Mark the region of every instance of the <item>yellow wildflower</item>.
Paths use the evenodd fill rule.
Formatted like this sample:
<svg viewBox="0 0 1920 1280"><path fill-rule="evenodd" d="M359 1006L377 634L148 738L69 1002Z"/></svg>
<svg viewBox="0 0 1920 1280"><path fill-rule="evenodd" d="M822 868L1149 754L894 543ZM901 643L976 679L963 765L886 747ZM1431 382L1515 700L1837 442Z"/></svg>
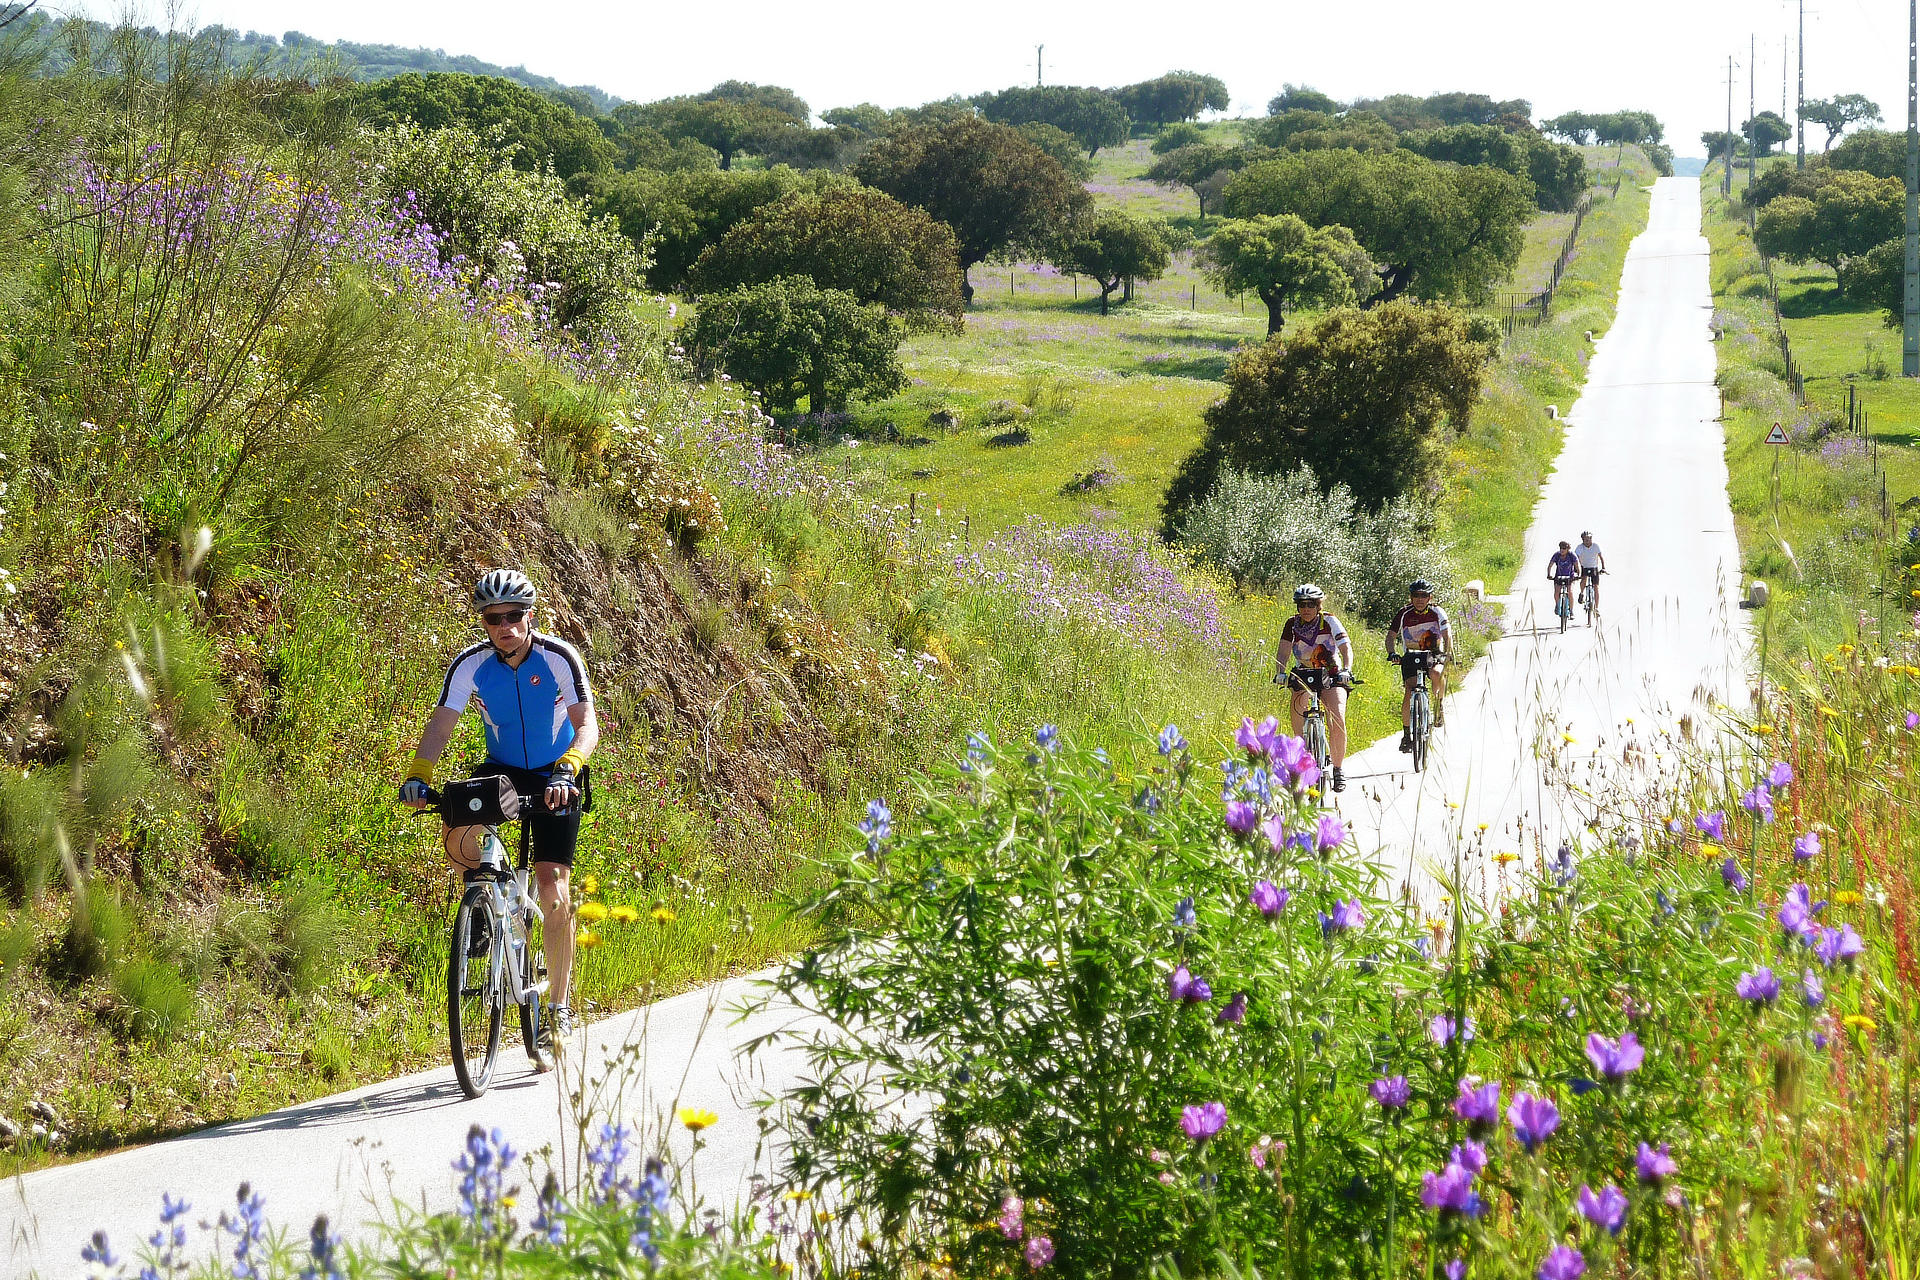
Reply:
<svg viewBox="0 0 1920 1280"><path fill-rule="evenodd" d="M1841 713L1830 707L1825 705L1821 705L1816 708L1819 715L1830 717L1838 717Z"/></svg>
<svg viewBox="0 0 1920 1280"><path fill-rule="evenodd" d="M613 907L610 913L612 919L621 923L632 923L638 919L638 912L633 906L626 904L621 904Z"/></svg>
<svg viewBox="0 0 1920 1280"><path fill-rule="evenodd" d="M1877 1030L1877 1025L1874 1020L1865 1015L1857 1014L1845 1015L1844 1022L1849 1028L1869 1033Z"/></svg>
<svg viewBox="0 0 1920 1280"><path fill-rule="evenodd" d="M665 905L657 905L651 913L652 919L657 923L663 925L673 922L677 917L677 913Z"/></svg>
<svg viewBox="0 0 1920 1280"><path fill-rule="evenodd" d="M604 919L608 916L609 910L603 903L590 901L584 903L576 910L576 914L579 919L588 923L595 923Z"/></svg>
<svg viewBox="0 0 1920 1280"><path fill-rule="evenodd" d="M590 949L601 945L602 940L600 935L589 929L582 929L577 934L576 941L579 946L586 949Z"/></svg>
<svg viewBox="0 0 1920 1280"><path fill-rule="evenodd" d="M1717 858L1721 855L1721 851L1720 847L1712 843L1703 843L1701 846L1701 853L1703 857L1710 858Z"/></svg>
<svg viewBox="0 0 1920 1280"><path fill-rule="evenodd" d="M787 1192L785 1198L791 1201L803 1202L813 1198L813 1191L802 1188L797 1188Z"/></svg>
<svg viewBox="0 0 1920 1280"><path fill-rule="evenodd" d="M1564 743L1569 744L1575 744L1577 740L1572 734L1563 732L1562 737Z"/></svg>
<svg viewBox="0 0 1920 1280"><path fill-rule="evenodd" d="M1860 904L1863 900L1862 895L1858 892L1850 890L1844 890L1835 893L1833 899L1836 905L1848 906Z"/></svg>
<svg viewBox="0 0 1920 1280"><path fill-rule="evenodd" d="M1489 824L1485 822L1477 824L1476 830L1480 832L1484 832L1488 830Z"/></svg>
<svg viewBox="0 0 1920 1280"><path fill-rule="evenodd" d="M1520 855L1512 851L1504 850L1494 855L1494 861L1504 866L1505 865L1519 860Z"/></svg>
<svg viewBox="0 0 1920 1280"><path fill-rule="evenodd" d="M598 892L599 882L597 876L590 874L583 877L581 884L581 890L584 895L591 896Z"/></svg>
<svg viewBox="0 0 1920 1280"><path fill-rule="evenodd" d="M712 1111L700 1108L682 1107L678 1111L678 1117L683 1126L696 1133L716 1123L719 1117Z"/></svg>
<svg viewBox="0 0 1920 1280"><path fill-rule="evenodd" d="M1770 735L1775 732L1774 727L1768 724L1757 724L1753 726L1753 731L1758 734L1765 735Z"/></svg>

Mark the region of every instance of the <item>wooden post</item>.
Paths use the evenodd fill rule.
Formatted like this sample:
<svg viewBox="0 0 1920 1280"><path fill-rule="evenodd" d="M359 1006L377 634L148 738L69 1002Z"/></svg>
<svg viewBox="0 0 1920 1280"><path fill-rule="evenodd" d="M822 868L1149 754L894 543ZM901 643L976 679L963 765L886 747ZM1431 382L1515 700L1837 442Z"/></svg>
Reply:
<svg viewBox="0 0 1920 1280"><path fill-rule="evenodd" d="M919 522L917 514L917 492L910 491L909 498L909 528L917 528Z"/></svg>
<svg viewBox="0 0 1920 1280"><path fill-rule="evenodd" d="M963 518L963 544L970 547L970 514Z"/></svg>

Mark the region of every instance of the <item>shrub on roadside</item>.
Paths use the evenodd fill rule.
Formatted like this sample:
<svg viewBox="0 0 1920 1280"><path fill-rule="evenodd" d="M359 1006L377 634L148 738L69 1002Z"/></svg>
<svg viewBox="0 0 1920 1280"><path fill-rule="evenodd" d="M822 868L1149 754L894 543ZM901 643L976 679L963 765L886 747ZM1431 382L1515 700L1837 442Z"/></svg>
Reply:
<svg viewBox="0 0 1920 1280"><path fill-rule="evenodd" d="M136 958L123 966L113 977L113 990L122 1003L128 1029L138 1038L163 1043L183 1031L191 1020L194 1008L194 989L176 967L163 961Z"/></svg>
<svg viewBox="0 0 1920 1280"><path fill-rule="evenodd" d="M1216 566L1242 588L1279 593L1307 580L1317 583L1372 624L1384 625L1404 601L1406 584L1418 576L1430 579L1444 598L1454 576L1445 549L1434 541L1432 514L1407 497L1395 498L1373 513L1360 508L1347 486L1337 483L1324 493L1311 467L1303 466L1293 472L1269 477L1228 469L1207 497L1193 508L1182 531L1182 541L1201 560Z"/></svg>

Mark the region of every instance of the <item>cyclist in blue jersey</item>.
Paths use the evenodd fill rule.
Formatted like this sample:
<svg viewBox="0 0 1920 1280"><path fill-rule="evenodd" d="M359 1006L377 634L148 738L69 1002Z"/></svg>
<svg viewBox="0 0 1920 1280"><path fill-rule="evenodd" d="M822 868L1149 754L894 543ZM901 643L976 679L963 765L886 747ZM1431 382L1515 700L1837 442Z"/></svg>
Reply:
<svg viewBox="0 0 1920 1280"><path fill-rule="evenodd" d="M550 1017L541 1023L558 1042L571 1034L574 1024L568 997L574 942L569 879L580 826L579 811L567 813L587 785L586 764L600 737L585 666L578 653L561 639L534 631L531 612L538 596L531 582L516 570L494 569L480 577L471 600L488 637L458 654L449 667L438 704L430 716L399 798L416 809L426 807L435 767L467 705L475 706L485 727L487 759L472 776L508 776L521 794L541 796L547 812L535 812L529 820L538 897L544 914L543 941L549 973ZM447 827L443 834L449 862L468 873L478 865L480 827ZM489 939L475 939L475 946L489 946Z"/></svg>

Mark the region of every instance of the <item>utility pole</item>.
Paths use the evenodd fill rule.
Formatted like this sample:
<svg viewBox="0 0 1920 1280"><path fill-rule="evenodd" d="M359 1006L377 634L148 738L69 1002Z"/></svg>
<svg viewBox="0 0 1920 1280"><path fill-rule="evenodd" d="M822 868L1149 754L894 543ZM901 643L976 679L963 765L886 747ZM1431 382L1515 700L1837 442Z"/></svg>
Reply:
<svg viewBox="0 0 1920 1280"><path fill-rule="evenodd" d="M1043 70L1042 57L1044 49L1044 44L1038 44L1036 48L1036 87L1043 87Z"/></svg>
<svg viewBox="0 0 1920 1280"><path fill-rule="evenodd" d="M1734 160L1734 134L1732 129L1733 75L1734 58L1732 54L1728 55L1727 89L1727 113L1722 191L1723 197L1730 197L1732 167Z"/></svg>
<svg viewBox="0 0 1920 1280"><path fill-rule="evenodd" d="M1804 105L1804 18L1805 0L1800 0L1799 7L1798 68L1797 103L1795 120L1797 144L1796 168L1803 171L1805 167Z"/></svg>
<svg viewBox="0 0 1920 1280"><path fill-rule="evenodd" d="M1903 377L1920 377L1920 0L1910 0L1909 62L1904 301L1903 314Z"/></svg>
<svg viewBox="0 0 1920 1280"><path fill-rule="evenodd" d="M1755 122L1757 103L1755 84L1756 78L1757 45L1755 36L1750 32L1749 86L1750 92L1748 134L1748 187L1750 191L1755 181L1757 161L1757 126Z"/></svg>

